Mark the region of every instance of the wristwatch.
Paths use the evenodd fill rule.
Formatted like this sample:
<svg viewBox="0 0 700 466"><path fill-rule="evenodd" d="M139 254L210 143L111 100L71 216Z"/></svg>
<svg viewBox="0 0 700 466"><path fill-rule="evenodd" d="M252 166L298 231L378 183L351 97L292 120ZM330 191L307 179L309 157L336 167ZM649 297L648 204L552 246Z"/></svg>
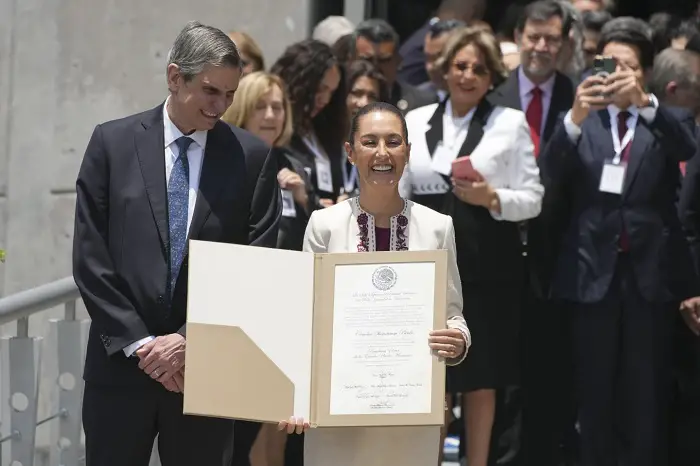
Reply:
<svg viewBox="0 0 700 466"><path fill-rule="evenodd" d="M659 103L658 104L658 100L654 94L647 93L648 101L647 105L638 108L640 116L646 120L646 121L651 122L655 118Z"/></svg>
<svg viewBox="0 0 700 466"><path fill-rule="evenodd" d="M658 106L658 101L655 95L651 93L646 93L648 101L647 105L638 108L641 108L639 109L650 108L657 108Z"/></svg>

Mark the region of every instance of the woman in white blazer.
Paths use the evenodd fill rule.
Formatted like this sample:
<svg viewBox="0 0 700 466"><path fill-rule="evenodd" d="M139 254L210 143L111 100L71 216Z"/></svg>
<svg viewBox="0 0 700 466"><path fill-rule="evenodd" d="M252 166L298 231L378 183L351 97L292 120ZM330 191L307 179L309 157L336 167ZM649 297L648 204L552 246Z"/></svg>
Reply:
<svg viewBox="0 0 700 466"><path fill-rule="evenodd" d="M398 186L410 153L405 122L401 112L390 104L374 103L361 109L353 119L349 140L345 145L349 160L357 169L360 182L360 195L329 208L313 212L306 230L303 250L318 253L337 253L379 251L428 250L446 249L448 254L447 320L445 329L433 331L425 343L451 366L464 361L471 343L470 333L462 314L462 298L459 274L456 261L454 232L451 218L402 198L399 193ZM395 428L346 428L340 433L347 441L334 442L334 466L342 466L345 457L350 465L357 448L382 449L391 443L393 464L415 464L416 456L428 454L433 465L437 459L439 448L439 429L433 429L435 450L430 452L416 451L410 428L397 437ZM300 433L309 426L302 420L293 418L280 423L280 429Z"/></svg>
<svg viewBox="0 0 700 466"><path fill-rule="evenodd" d="M448 368L448 388L453 394L462 394L462 417L465 423L467 463L471 466L487 466L495 411L496 390L517 384L519 375L520 310L525 273L520 223L539 215L544 189L541 184L526 117L522 111L492 105L487 98L488 91L501 83L507 74L501 59L499 46L491 34L477 29L463 28L452 32L438 64L445 75L449 96L445 101L413 110L406 117L411 147L411 158L401 183L402 195L452 217L455 230L457 257L464 299L464 315L477 342L465 364ZM474 171L452 174L452 161L467 155Z"/></svg>

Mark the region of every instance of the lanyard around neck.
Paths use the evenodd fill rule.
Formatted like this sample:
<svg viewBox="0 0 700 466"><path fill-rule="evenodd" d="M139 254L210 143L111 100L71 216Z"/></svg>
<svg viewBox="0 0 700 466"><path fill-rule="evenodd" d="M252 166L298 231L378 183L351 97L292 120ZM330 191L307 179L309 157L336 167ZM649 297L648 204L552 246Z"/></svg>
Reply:
<svg viewBox="0 0 700 466"><path fill-rule="evenodd" d="M358 172L357 173L357 168L353 164L350 169L347 162L342 162L342 170L344 186L346 193L350 193L356 188Z"/></svg>
<svg viewBox="0 0 700 466"><path fill-rule="evenodd" d="M613 119L611 114L611 119L614 124L611 124L611 130L613 142L613 146L615 154L613 160L613 164L620 164L622 152L633 139L636 125L636 119L631 113L627 120L627 130L622 140L620 140L617 126L618 116Z"/></svg>
<svg viewBox="0 0 700 466"><path fill-rule="evenodd" d="M311 152L314 154L315 158L320 159L324 161L328 160L328 156L325 151L320 144L314 134L310 134L312 135L302 137L302 139Z"/></svg>

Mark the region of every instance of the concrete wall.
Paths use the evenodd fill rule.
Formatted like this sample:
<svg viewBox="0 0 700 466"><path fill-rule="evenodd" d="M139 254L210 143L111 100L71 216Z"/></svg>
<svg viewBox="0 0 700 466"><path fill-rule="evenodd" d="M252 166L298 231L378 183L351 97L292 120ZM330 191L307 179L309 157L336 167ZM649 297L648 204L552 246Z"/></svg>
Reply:
<svg viewBox="0 0 700 466"><path fill-rule="evenodd" d="M307 37L310 0L47 0L0 0L0 247L8 251L7 263L0 265L0 297L70 275L71 265L75 178L89 137L95 125L103 121L142 111L156 105L166 97L165 58L174 38L187 21L195 19L227 31L242 30L251 34L261 46L270 65L289 43ZM48 315L59 315L56 310L31 319L30 333L45 336ZM41 395L40 418L50 413L45 388ZM14 332L14 326L0 327L0 335ZM43 377L45 385L54 382ZM40 431L38 440L47 437ZM6 409L4 397L0 409Z"/></svg>

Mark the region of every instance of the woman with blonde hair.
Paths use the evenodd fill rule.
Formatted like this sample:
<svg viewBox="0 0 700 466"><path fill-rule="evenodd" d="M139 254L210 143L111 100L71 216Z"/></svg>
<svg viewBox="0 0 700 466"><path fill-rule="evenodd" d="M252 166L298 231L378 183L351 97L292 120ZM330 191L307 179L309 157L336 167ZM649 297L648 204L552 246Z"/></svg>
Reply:
<svg viewBox="0 0 700 466"><path fill-rule="evenodd" d="M225 122L249 131L269 144L277 154L278 180L282 189L283 209L277 248L295 250L301 250L304 233L311 209L309 200L311 187L307 173L293 150L288 146L293 133L291 104L282 81L278 76L265 72L254 72L242 79L231 105L222 118Z"/></svg>

